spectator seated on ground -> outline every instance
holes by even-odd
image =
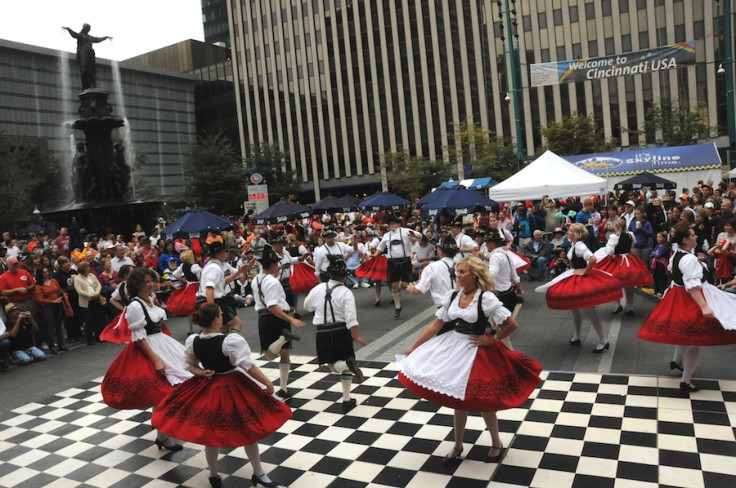
[[[18,365],[27,365],[34,361],[43,361],[46,356],[43,351],[35,346],[35,337],[39,330],[38,325],[32,316],[30,312],[21,310],[15,303],[8,303],[5,307],[5,311],[9,324],[12,324],[13,329],[17,328],[16,336],[10,336],[10,352],[13,362]]]
[[[10,362],[11,338],[13,338],[17,335],[20,325],[18,321],[12,324],[10,329],[8,329],[4,321],[0,318],[0,370],[5,370],[9,368]]]

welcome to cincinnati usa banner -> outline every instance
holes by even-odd
[[[650,73],[662,70],[674,69],[686,65],[695,64],[696,59],[695,50],[695,40],[691,40],[643,51],[599,57],[535,64],[531,65],[531,86],[540,86],[633,75]]]

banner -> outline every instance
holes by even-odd
[[[532,64],[530,72],[531,80],[531,86],[540,86],[591,80],[650,73],[662,70],[674,69],[686,65],[695,64],[696,60],[695,51],[695,41],[691,40],[644,51],[591,58],[536,64]]]
[[[672,173],[696,170],[721,169],[722,163],[714,142],[696,145],[673,147],[651,148],[605,153],[568,156],[563,158],[582,169],[601,177],[634,175],[644,171],[655,173]]]

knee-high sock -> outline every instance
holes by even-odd
[[[270,479],[266,479],[265,474],[261,462],[258,443],[254,441],[254,443],[244,446],[244,449],[247,457],[253,468],[253,472],[258,476],[266,482],[270,482]]]
[[[633,288],[625,288],[624,291],[625,296],[626,300],[626,306],[627,310],[633,310],[634,298],[635,293]]]
[[[395,308],[401,308],[401,304],[400,291],[394,292],[392,290],[392,294],[391,292],[394,302]]]
[[[594,328],[599,336],[599,343],[602,345],[608,342],[607,336],[604,331],[602,323],[598,315],[595,307],[589,307],[584,309],[587,316],[592,323]]]
[[[573,318],[573,328],[574,328],[572,340],[576,340],[580,339],[580,335],[582,319],[580,312],[580,310],[574,309],[571,310]]]
[[[683,356],[686,350],[688,349],[687,346],[677,345],[679,346],[676,346],[674,351],[673,362],[678,363],[676,364],[682,365],[683,363]]]
[[[338,360],[333,364],[333,368],[335,372],[342,374],[347,373],[350,371],[346,361],[342,360]]]
[[[280,379],[280,389],[287,391],[287,387],[288,379],[290,368],[290,361],[282,359],[279,365]]]
[[[700,346],[687,346],[684,356],[683,367],[683,372],[681,382],[689,384],[692,378],[698,359],[700,350]]]
[[[280,335],[278,339],[273,342],[268,348],[268,351],[275,356],[279,354],[280,351],[283,346],[287,341],[287,340],[284,335]]]
[[[219,451],[218,447],[205,446],[204,450],[207,463],[209,468],[210,476],[211,477],[217,476],[218,473],[217,468],[217,464]]]
[[[353,375],[349,373],[342,373],[340,379],[343,392],[343,401],[350,401],[350,392],[352,384],[352,379]]]

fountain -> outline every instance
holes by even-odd
[[[63,28],[77,41],[76,59],[80,72],[83,91],[78,96],[81,104],[77,110],[78,118],[71,123],[71,128],[84,133],[84,138],[71,136],[76,142],[71,171],[73,201],[63,208],[43,213],[45,218],[60,226],[68,224],[75,216],[82,226],[92,231],[129,233],[137,222],[144,224],[153,220],[161,202],[146,202],[134,201],[133,181],[130,160],[133,156],[129,130],[126,117],[115,115],[108,101],[109,94],[96,86],[96,60],[93,45],[111,38],[90,36],[90,25],[85,23],[81,31],[76,32],[67,27]],[[113,66],[116,89],[122,90],[119,67]],[[125,140],[113,141],[112,135],[117,128],[124,136]]]

